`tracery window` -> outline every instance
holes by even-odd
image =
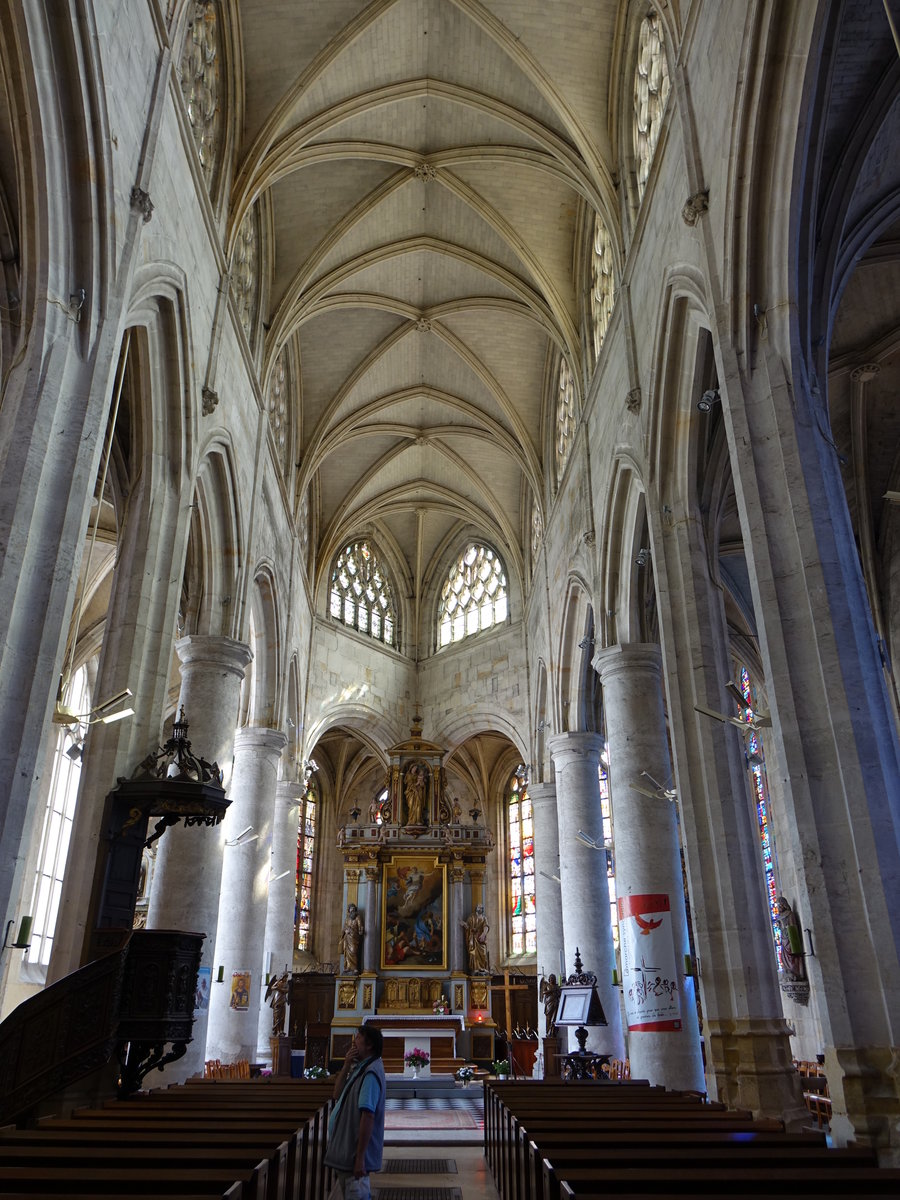
[[[536,953],[536,916],[532,803],[528,795],[524,768],[523,764],[511,775],[508,785],[507,827],[509,847],[510,925],[510,948],[513,955]]]
[[[561,356],[558,379],[558,389],[556,415],[556,465],[558,482],[562,478],[570,452],[575,430],[575,383],[573,374],[566,359]]]
[[[507,579],[503,565],[497,554],[487,546],[471,543],[453,567],[441,591],[438,615],[439,647],[443,647],[471,635],[485,630],[506,620],[508,609]]]
[[[750,770],[759,833],[767,900],[778,965],[780,969],[784,966],[782,954],[782,931],[777,919],[779,892],[776,857],[763,749],[759,734],[751,726],[747,746],[747,758]],[[748,707],[741,710],[742,717],[749,723],[753,721],[756,708],[754,689],[748,671],[742,666],[739,673],[739,688]]]
[[[543,539],[543,523],[540,509],[535,501],[532,511],[531,536],[531,554],[532,568],[533,570]]]
[[[308,951],[311,945],[310,932],[311,902],[316,829],[317,795],[314,783],[310,780],[304,797],[299,806],[299,819],[297,861],[295,922],[297,950]]]
[[[396,613],[391,586],[367,541],[359,541],[347,545],[338,556],[332,575],[330,612],[332,616],[346,625],[389,645],[395,645]]]
[[[192,133],[208,190],[213,189],[224,127],[222,97],[222,61],[221,30],[217,0],[195,0],[180,64],[180,81]]]
[[[638,38],[638,48],[634,82],[633,130],[637,185],[639,198],[643,197],[660,131],[663,113],[670,88],[669,72],[662,24],[656,12],[652,10],[642,21]]]
[[[33,894],[29,911],[33,916],[30,948],[27,952],[27,962],[45,967],[49,964],[62,889],[81,773],[81,755],[76,751],[79,746],[68,727],[59,731],[53,758],[50,787],[41,835]],[[86,667],[82,666],[73,674],[66,704],[76,713],[88,713],[91,707]]]
[[[256,205],[246,213],[241,225],[232,258],[231,283],[240,321],[248,341],[252,345],[253,336],[259,304],[259,237]]]
[[[612,241],[606,223],[598,212],[595,217],[591,267],[591,315],[594,355],[596,359],[599,355],[610,321],[615,299],[613,267]]]
[[[287,475],[289,464],[289,431],[287,402],[288,392],[288,380],[285,350],[281,351],[273,367],[268,390],[268,411],[270,424],[275,442],[280,466],[283,473]]]

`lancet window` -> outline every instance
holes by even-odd
[[[540,509],[535,501],[532,510],[531,535],[531,560],[533,569],[543,541],[543,523]]]
[[[759,735],[751,726],[747,744],[747,759],[749,766],[759,834],[768,908],[779,969],[783,966],[782,949],[782,931],[777,919],[777,904],[779,897],[776,857],[763,748]],[[739,673],[739,687],[747,706],[741,714],[748,723],[753,721],[756,708],[755,691],[748,671],[742,666]]]
[[[388,645],[395,646],[396,628],[396,613],[391,586],[368,543],[363,540],[346,545],[338,556],[332,575],[330,612],[333,618]]]
[[[561,357],[559,366],[556,417],[556,458],[557,480],[561,480],[567,463],[574,435],[576,417],[575,394],[575,380],[566,358]]]
[[[311,947],[310,928],[313,873],[316,831],[317,795],[314,783],[310,780],[304,798],[299,805],[299,819],[297,861],[295,925],[297,950],[308,951]]]
[[[651,11],[642,21],[638,37],[638,47],[634,81],[633,131],[637,186],[639,198],[643,197],[661,127],[663,114],[670,87],[669,71],[662,24],[656,12]]]
[[[598,357],[608,328],[615,300],[612,243],[608,227],[598,212],[595,216],[591,264],[591,317],[593,346],[595,359]]]
[[[207,188],[212,192],[220,156],[224,130],[222,63],[222,39],[218,0],[194,0],[192,12],[180,64],[180,80],[190,125]]]
[[[531,954],[536,953],[536,917],[533,824],[532,804],[528,795],[524,764],[512,774],[508,784],[507,827],[509,848],[510,926],[510,949],[512,955]]]
[[[60,731],[54,752],[49,793],[44,816],[32,901],[28,912],[34,916],[27,963],[46,967],[49,963],[58,913],[77,798],[81,769],[80,742],[67,727]],[[86,667],[80,667],[73,675],[66,701],[67,706],[76,713],[88,713],[91,706]]]
[[[471,635],[488,629],[506,620],[508,612],[508,598],[506,573],[498,555],[487,546],[471,543],[453,567],[441,591],[438,616],[439,647],[443,647]]]
[[[615,861],[613,847],[612,813],[610,797],[608,765],[601,759],[598,775],[602,822],[602,836],[605,847],[606,859],[606,869],[610,910],[610,918],[614,948],[618,953],[619,943],[618,914],[616,894]]]

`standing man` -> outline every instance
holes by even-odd
[[[370,1200],[369,1172],[381,1170],[384,1134],[386,1082],[382,1059],[383,1036],[380,1030],[370,1025],[363,1025],[355,1036],[336,1081],[334,1091],[335,1102],[329,1122],[325,1164],[335,1170],[343,1200]]]

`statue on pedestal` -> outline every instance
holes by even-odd
[[[348,907],[346,920],[341,933],[339,946],[344,958],[344,971],[351,974],[359,974],[360,951],[364,930],[363,924],[356,905],[351,903]]]
[[[464,921],[460,922],[465,932],[470,974],[489,974],[487,943],[487,938],[489,926],[484,914],[483,904],[478,904],[474,912]]]
[[[427,779],[428,772],[426,766],[422,763],[413,763],[406,769],[404,784],[404,792],[406,807],[406,824],[415,826],[423,824]]]
[[[290,986],[289,974],[286,970],[281,976],[272,976],[267,986],[265,997],[272,1009],[272,1036],[277,1037],[285,1033],[285,1025],[287,998]]]
[[[543,1002],[546,1026],[546,1037],[553,1037],[556,1032],[555,1022],[561,993],[561,989],[555,974],[550,974],[549,978],[542,978],[540,985],[539,998]]]

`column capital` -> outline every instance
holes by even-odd
[[[242,642],[223,636],[197,635],[189,635],[175,641],[175,648],[183,667],[202,664],[224,669],[242,678],[248,664],[252,661],[253,655],[249,646]]]
[[[581,760],[594,760],[598,765],[605,742],[599,733],[584,731],[574,731],[554,735],[547,740],[547,744],[556,770]]]
[[[250,750],[254,750],[279,756],[287,741],[287,737],[282,731],[264,726],[246,726],[236,730],[234,746],[235,753]]]
[[[537,784],[529,784],[527,790],[529,799],[532,801],[532,806],[548,804],[555,807],[556,801],[556,786],[555,782],[548,782]]]
[[[647,672],[657,678],[661,678],[661,653],[659,645],[655,643],[627,643],[608,646],[596,652],[592,660],[592,666],[599,674],[603,683],[607,682],[619,673]]]
[[[305,795],[306,789],[305,785],[297,781],[282,779],[276,784],[276,803],[291,807],[299,803]]]

